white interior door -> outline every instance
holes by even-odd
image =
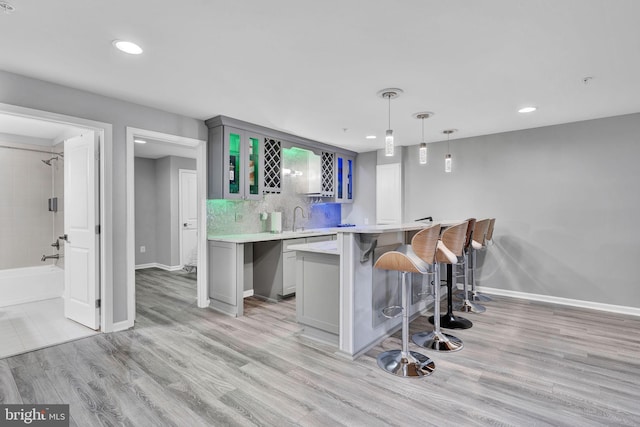
[[[197,176],[196,171],[191,170],[179,169],[179,181],[180,217],[181,236],[180,240],[181,244],[181,266],[196,266],[197,262],[198,230],[198,225]]]
[[[98,207],[98,164],[97,155],[98,139],[95,132],[88,131],[80,135],[67,140],[64,144],[64,227],[67,241],[65,243],[65,280],[64,309],[66,317],[93,329],[99,329],[99,260]]]

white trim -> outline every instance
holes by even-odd
[[[133,322],[135,318],[135,194],[135,186],[134,136],[196,148],[196,163],[198,198],[202,206],[199,212],[198,225],[197,299],[198,307],[204,308],[209,305],[207,278],[207,230],[206,207],[206,184],[207,174],[206,151],[206,141],[148,130],[131,127],[126,127],[126,204],[127,220],[126,224],[127,270],[127,298],[128,304],[127,308],[128,318]],[[154,265],[160,268],[164,267],[160,265]],[[170,266],[163,266],[170,269]]]
[[[133,320],[127,320],[119,322],[113,324],[112,327],[112,331],[110,332],[116,332],[123,331],[128,329],[133,328],[134,324]]]
[[[243,298],[245,298],[250,297],[254,295],[254,290],[252,289],[248,290],[244,290],[243,293]]]
[[[44,111],[7,104],[0,102],[0,113],[69,125],[89,129],[94,131],[99,135],[100,165],[100,225],[101,229],[100,242],[100,296],[102,303],[102,307],[100,311],[100,328],[102,332],[112,332],[114,327],[113,320],[114,303],[113,298],[113,216],[110,209],[113,204],[113,139],[112,124]]]
[[[478,287],[478,290],[487,294],[511,297],[534,301],[546,302],[561,305],[592,309],[596,310],[616,313],[636,316],[640,316],[640,308],[608,304],[582,300],[573,299],[537,294],[486,287]]]
[[[163,264],[157,263],[147,263],[145,264],[135,265],[135,270],[145,269],[152,268],[158,268],[167,271],[178,271],[184,268],[180,265],[172,266],[168,266]]]

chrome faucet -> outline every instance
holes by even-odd
[[[60,255],[58,254],[54,254],[56,255],[43,255],[41,259],[42,262],[46,261],[48,259],[59,259]]]
[[[292,231],[295,232],[296,230],[296,212],[299,208],[300,209],[302,217],[302,218],[306,218],[305,214],[304,213],[304,209],[300,206],[296,206],[293,211],[293,220]]]

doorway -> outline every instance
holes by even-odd
[[[148,130],[126,127],[127,147],[127,270],[128,316],[132,324],[135,317],[136,270],[154,268],[170,272],[175,271],[188,272],[196,276],[196,291],[193,296],[199,307],[207,307],[209,302],[206,281],[206,257],[206,141],[183,137]],[[184,219],[181,213],[180,193],[185,191],[189,193],[185,196],[191,203]],[[183,189],[180,180],[181,170],[194,171],[187,187]],[[186,263],[184,258],[185,236],[188,244],[190,239],[196,243]],[[182,233],[186,227],[187,234]]]
[[[102,147],[106,134],[110,135],[110,125],[6,104],[0,104],[0,192],[2,200],[0,204],[0,231],[10,244],[0,254],[0,339],[3,343],[0,357],[21,353],[94,334],[96,330],[106,331],[111,325],[104,320],[105,313],[98,304],[108,286],[100,273],[102,264],[100,235],[96,235],[96,226],[105,217],[99,209],[103,186],[99,174],[99,162],[96,155]],[[74,246],[64,236],[76,236],[78,222],[69,222],[84,216],[84,220],[92,219],[84,224],[91,233],[90,239],[73,238]],[[85,192],[71,184],[78,181],[67,176],[69,171],[83,171]],[[91,147],[90,158],[77,156],[79,146]],[[86,255],[83,259],[76,258],[78,245],[85,242],[82,252]],[[91,257],[92,261],[89,266],[86,257]],[[79,203],[80,193],[84,199]]]

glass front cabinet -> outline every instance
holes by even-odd
[[[263,194],[264,136],[227,126],[219,126],[210,129],[209,142],[209,178],[208,199],[261,199]]]
[[[335,201],[339,203],[352,203],[354,199],[353,184],[353,179],[355,163],[354,157],[342,155],[343,154],[336,153],[335,158]]]

